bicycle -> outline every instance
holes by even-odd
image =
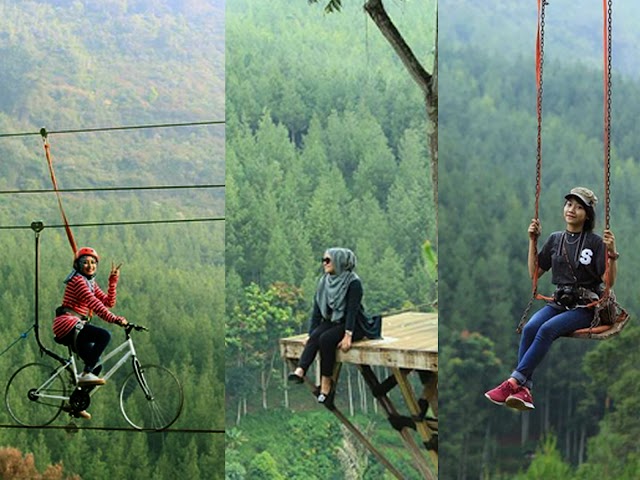
[[[49,425],[64,411],[75,417],[88,408],[92,396],[101,386],[80,386],[77,380],[78,373],[74,352],[69,348],[69,359],[56,356],[61,365],[55,369],[42,363],[30,363],[21,367],[11,376],[5,391],[5,404],[12,418],[20,424],[28,427]],[[120,410],[126,421],[135,429],[161,431],[172,425],[181,413],[184,399],[182,387],[174,374],[163,366],[155,365],[140,365],[131,335],[132,331],[147,331],[146,327],[129,323],[124,327],[126,340],[103,357],[103,364],[122,352],[121,356],[111,368],[102,376],[106,381],[131,358],[133,370],[126,378],[120,390],[119,399]]]

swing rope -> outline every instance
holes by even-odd
[[[603,67],[604,105],[603,139],[604,151],[604,174],[605,182],[604,189],[605,229],[610,229],[610,162],[611,156],[610,145],[611,111],[612,98],[611,91],[611,84],[612,4],[612,0],[603,0]],[[544,45],[545,8],[549,3],[545,0],[538,0],[538,17],[536,45],[537,126],[536,183],[534,213],[534,219],[539,219],[539,208],[541,192],[542,152],[542,124]],[[539,272],[537,242],[534,246],[534,271],[532,277],[532,294],[516,330],[520,334],[527,321],[534,300],[539,299],[549,301],[554,301],[552,297],[541,295],[538,291]],[[611,295],[610,259],[605,248],[605,291],[601,298],[585,306],[595,307],[608,301]],[[592,337],[592,329],[600,322],[597,308],[593,321],[588,331],[588,338]],[[620,323],[627,321],[629,315],[612,299],[620,312]]]
[[[534,218],[539,220],[539,209],[541,192],[542,152],[542,123],[543,101],[543,78],[544,56],[544,37],[545,15],[545,8],[548,3],[546,0],[538,0],[538,20],[536,46],[536,83],[537,99],[536,103],[537,115],[537,142],[536,165],[536,182],[535,197]],[[530,305],[536,299],[549,299],[538,294],[538,284],[539,276],[537,242],[535,248],[535,257],[534,270],[532,282],[532,295]],[[529,307],[526,313],[528,314]]]
[[[536,181],[534,211],[534,219],[539,219],[539,209],[541,193],[542,149],[542,142],[543,82],[544,52],[544,37],[545,15],[545,8],[548,3],[546,0],[537,0],[538,11],[535,60],[536,66],[536,87],[537,95],[536,99],[537,121],[537,141],[536,164]],[[517,327],[516,332],[520,334],[524,325],[526,324],[531,309],[535,300],[539,299],[538,286],[539,275],[537,241],[534,246],[534,271],[532,277],[532,292],[530,298]]]
[[[78,249],[68,220],[63,207],[62,200],[55,175],[52,158],[50,150],[50,145],[48,141],[48,135],[46,129],[42,128],[40,131],[41,136],[42,136],[45,154],[52,183],[56,195],[59,208],[68,240],[74,255]]]
[[[603,134],[604,156],[604,191],[605,229],[610,229],[610,160],[611,156],[610,147],[611,105],[611,52],[612,24],[611,20],[612,0],[603,0],[603,37],[604,41],[603,50],[603,61],[604,65],[603,74],[604,98],[604,128]],[[605,250],[605,293],[602,298],[605,299],[609,297],[611,287],[610,274],[610,258]]]

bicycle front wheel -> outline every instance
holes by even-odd
[[[11,417],[20,424],[26,426],[46,426],[55,420],[61,412],[65,399],[68,399],[67,386],[63,373],[54,377],[55,370],[49,366],[37,363],[32,363],[23,366],[12,375],[5,390],[5,404]]]
[[[138,430],[162,430],[167,428],[176,421],[181,412],[183,404],[183,393],[181,385],[172,372],[162,366],[152,365],[141,366],[137,361],[134,361],[134,371],[126,379],[120,391],[120,407],[123,415],[128,423]]]

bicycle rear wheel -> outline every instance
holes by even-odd
[[[56,371],[49,366],[37,363],[32,363],[23,366],[14,373],[8,382],[5,392],[5,404],[11,417],[18,423],[25,426],[44,426],[49,424],[57,418],[61,411],[65,400],[69,396],[64,374],[51,378]]]
[[[183,403],[183,393],[181,385],[172,372],[162,366],[152,365],[141,366],[135,359],[134,364],[134,371],[126,379],[120,391],[120,408],[127,422],[135,428],[143,430],[162,430],[167,428],[176,421],[181,412]]]

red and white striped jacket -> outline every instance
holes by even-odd
[[[106,295],[101,289],[95,281],[90,281],[85,277],[80,274],[76,274],[67,283],[62,303],[62,306],[72,310],[78,314],[77,316],[70,313],[57,316],[54,320],[53,325],[53,332],[56,338],[62,338],[73,330],[80,317],[88,317],[94,314],[106,321],[110,323],[116,323],[121,321],[122,317],[117,316],[108,310],[116,305],[116,289],[118,280],[118,276],[109,276],[108,289]]]

